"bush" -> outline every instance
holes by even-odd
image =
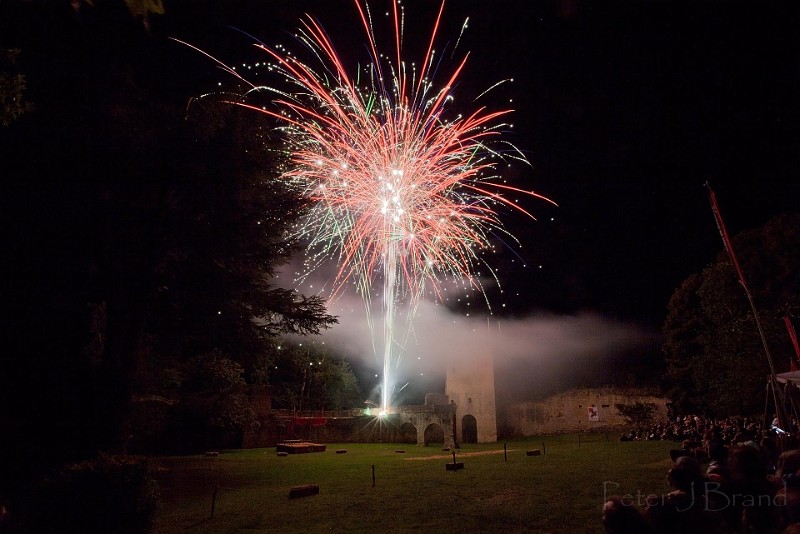
[[[657,409],[655,403],[635,402],[633,404],[627,405],[623,403],[617,403],[615,406],[618,412],[625,420],[628,425],[639,431],[645,430],[653,423]]]
[[[22,531],[39,533],[66,532],[117,534],[138,534],[154,532],[158,498],[158,485],[150,474],[146,463],[142,458],[109,456],[102,455],[99,459],[69,465],[52,478],[46,479],[28,502],[23,513]]]

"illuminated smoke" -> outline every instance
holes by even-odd
[[[280,174],[282,179],[311,201],[311,207],[294,232],[307,243],[307,260],[296,282],[332,261],[339,267],[325,291],[332,299],[341,296],[347,287],[354,287],[366,309],[373,353],[383,357],[382,410],[388,410],[393,388],[392,377],[413,334],[412,322],[423,299],[441,301],[448,285],[482,294],[481,276],[494,276],[484,257],[499,239],[515,241],[501,225],[500,210],[515,210],[531,216],[511,195],[530,196],[546,200],[540,194],[504,184],[497,165],[514,159],[527,163],[521,152],[502,139],[501,132],[511,126],[503,122],[511,110],[489,111],[483,106],[465,114],[448,114],[454,98],[453,90],[469,54],[453,67],[442,86],[434,82],[433,71],[443,68],[434,45],[445,6],[441,4],[423,60],[419,65],[405,61],[402,52],[404,9],[395,1],[388,16],[393,31],[394,55],[382,55],[378,50],[373,16],[367,3],[355,0],[359,23],[365,32],[370,61],[351,74],[320,24],[312,16],[303,19],[297,38],[313,61],[307,62],[283,48],[256,44],[268,57],[262,66],[289,84],[286,88],[251,83],[234,68],[217,63],[251,88],[245,96],[230,101],[278,119],[286,142],[287,164]],[[383,342],[377,344],[372,312],[376,298],[380,302]],[[268,105],[252,104],[254,98],[266,93],[272,98]]]

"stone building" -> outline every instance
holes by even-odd
[[[495,394],[494,366],[492,356],[486,353],[473,358],[463,357],[449,364],[446,375],[445,394],[456,406],[455,423],[456,441],[460,443],[484,443],[497,441],[497,410]]]

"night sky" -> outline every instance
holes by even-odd
[[[294,33],[305,13],[318,19],[350,72],[363,72],[370,55],[354,0],[162,0],[166,13],[139,20],[125,0],[0,0],[0,98],[11,94],[7,74],[25,77],[24,101],[33,107],[0,128],[3,266],[2,289],[3,366],[0,370],[0,509],[10,501],[30,503],[32,513],[59,509],[27,498],[50,469],[106,451],[126,450],[133,437],[161,452],[209,451],[220,420],[211,410],[232,410],[232,423],[248,406],[227,393],[243,394],[246,385],[270,383],[273,407],[318,406],[312,355],[345,360],[336,376],[349,383],[351,369],[358,383],[340,404],[378,403],[385,392],[392,406],[423,404],[427,392],[445,393],[447,369],[468,373],[477,359],[492,358],[498,422],[510,406],[574,389],[639,387],[668,394],[663,328],[671,295],[686,279],[716,261],[723,249],[704,183],[712,186],[731,235],[759,228],[779,214],[800,212],[800,4],[795,0],[737,2],[690,0],[447,0],[436,42],[435,87],[445,84],[466,54],[470,57],[452,90],[452,116],[513,109],[502,137],[523,152],[529,163],[498,164],[498,172],[510,185],[544,195],[558,205],[519,194],[519,205],[537,218],[500,205],[499,217],[518,242],[497,231],[484,258],[497,277],[479,273],[487,298],[451,283],[444,303],[425,298],[411,313],[401,305],[392,339],[392,372],[384,374],[382,287],[374,283],[370,318],[362,298],[350,290],[324,307],[285,288],[316,298],[336,265],[325,266],[294,289],[300,257],[286,261],[283,218],[300,210],[276,183],[281,140],[261,114],[250,124],[245,108],[222,109],[221,97],[190,110],[193,99],[238,83],[199,49],[227,64],[241,66],[268,59],[253,42],[304,53]],[[403,58],[416,63],[424,58],[440,1],[404,0]],[[368,0],[379,49],[393,56],[388,0]],[[140,400],[163,405],[163,411],[134,411]],[[321,327],[321,335],[276,337],[287,330],[305,334]],[[712,353],[692,373],[713,364]],[[3,121],[12,106],[0,101]]]
[[[479,103],[495,109],[513,109],[513,129],[503,134],[527,155],[531,167],[516,165],[503,173],[512,183],[536,190],[557,202],[558,208],[530,199],[521,201],[538,219],[532,222],[518,213],[505,214],[503,221],[520,242],[487,259],[497,270],[503,291],[487,286],[493,314],[502,318],[502,335],[490,342],[500,382],[523,398],[580,384],[592,386],[630,371],[651,383],[659,381],[660,330],[671,293],[689,276],[714,261],[722,246],[704,184],[713,186],[730,233],[758,227],[776,214],[800,210],[800,31],[800,9],[794,2],[691,2],[469,1],[448,1],[436,43],[443,56],[437,73],[442,83],[468,51],[468,63],[454,91],[453,112],[472,111]],[[342,58],[354,69],[369,56],[355,6],[350,1],[287,1],[189,4],[172,12],[171,31],[228,61],[258,58],[248,46],[252,41],[231,27],[270,43],[298,47],[291,34],[305,12],[321,21]],[[468,334],[481,330],[475,308],[453,299],[445,304],[453,314],[427,310],[417,319],[417,345],[409,350],[412,370],[419,393],[437,390],[443,359],[472,351],[478,342]],[[405,1],[404,57],[415,62],[423,58],[439,2]],[[328,338],[371,366],[358,301],[343,300],[331,308],[341,321]],[[386,26],[385,3],[371,2],[376,33]],[[476,103],[472,99],[498,81],[514,78]],[[394,48],[378,34],[378,44],[387,53]],[[222,76],[212,69],[203,85]]]
[[[494,314],[519,322],[504,332],[519,334],[514,351],[536,353],[523,336],[549,340],[553,359],[569,350],[581,357],[563,360],[563,369],[584,368],[591,374],[603,361],[595,356],[613,351],[608,344],[593,345],[600,332],[618,345],[619,352],[649,352],[645,364],[658,355],[657,333],[665,318],[668,298],[684,279],[714,261],[722,246],[703,184],[711,183],[731,234],[758,227],[776,214],[800,211],[800,9],[796,2],[638,1],[615,2],[561,1],[449,0],[435,47],[443,53],[436,80],[442,82],[469,51],[469,60],[454,91],[453,112],[471,112],[478,104],[471,100],[500,80],[514,79],[478,101],[492,109],[513,109],[513,128],[504,135],[526,154],[531,166],[515,165],[504,174],[512,184],[535,190],[559,203],[557,208],[531,198],[521,201],[538,219],[534,222],[515,212],[502,217],[523,248],[513,245],[488,260],[497,270],[504,292],[488,287]],[[346,63],[354,69],[369,57],[355,6],[351,0],[165,0],[166,15],[151,20],[154,38],[174,37],[191,43],[229,63],[259,60],[251,37],[295,49],[299,46],[292,34],[305,12],[318,18]],[[227,76],[202,55],[176,42],[164,42],[150,62],[168,99],[185,100],[216,88]],[[416,0],[405,2],[404,57],[422,60],[439,2]],[[371,1],[376,29],[385,24],[388,2]],[[566,317],[562,323],[544,321],[532,326],[521,323],[525,317]],[[449,311],[465,312],[460,303],[448,302]],[[99,65],[82,65],[89,77]],[[392,47],[378,36],[378,43],[388,53]],[[1,28],[18,30],[8,18]],[[19,32],[19,46],[26,47],[24,32]],[[32,19],[41,29],[51,22]],[[628,324],[643,329],[626,334]],[[458,39],[467,16],[470,24]],[[70,68],[51,63],[50,69]]]
[[[775,214],[800,210],[800,108],[800,9],[795,2],[668,2],[490,1],[448,1],[436,46],[452,54],[453,62],[442,61],[442,78],[469,52],[467,67],[453,94],[471,110],[471,99],[499,80],[513,78],[515,82],[493,93],[484,103],[515,110],[508,138],[527,155],[532,167],[514,167],[508,178],[546,195],[559,204],[558,209],[536,201],[524,201],[539,222],[515,214],[503,219],[524,247],[491,259],[504,285],[504,295],[491,295],[497,313],[524,314],[539,310],[569,313],[588,310],[660,327],[670,294],[687,277],[713,261],[722,246],[708,202],[705,181],[713,186],[731,234],[759,226]],[[262,1],[166,3],[168,31],[228,60],[246,54],[250,41],[228,25],[270,43],[294,44],[291,34],[304,12],[319,18],[344,58],[355,63],[366,58],[363,35],[352,1]],[[427,43],[439,2],[405,2],[405,55],[417,61]],[[372,2],[374,17],[380,27],[385,4]],[[470,22],[453,54],[454,45],[466,17]]]

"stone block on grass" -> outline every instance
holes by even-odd
[[[308,485],[295,486],[290,489],[289,498],[291,499],[310,496],[319,494],[319,484],[306,484]]]

